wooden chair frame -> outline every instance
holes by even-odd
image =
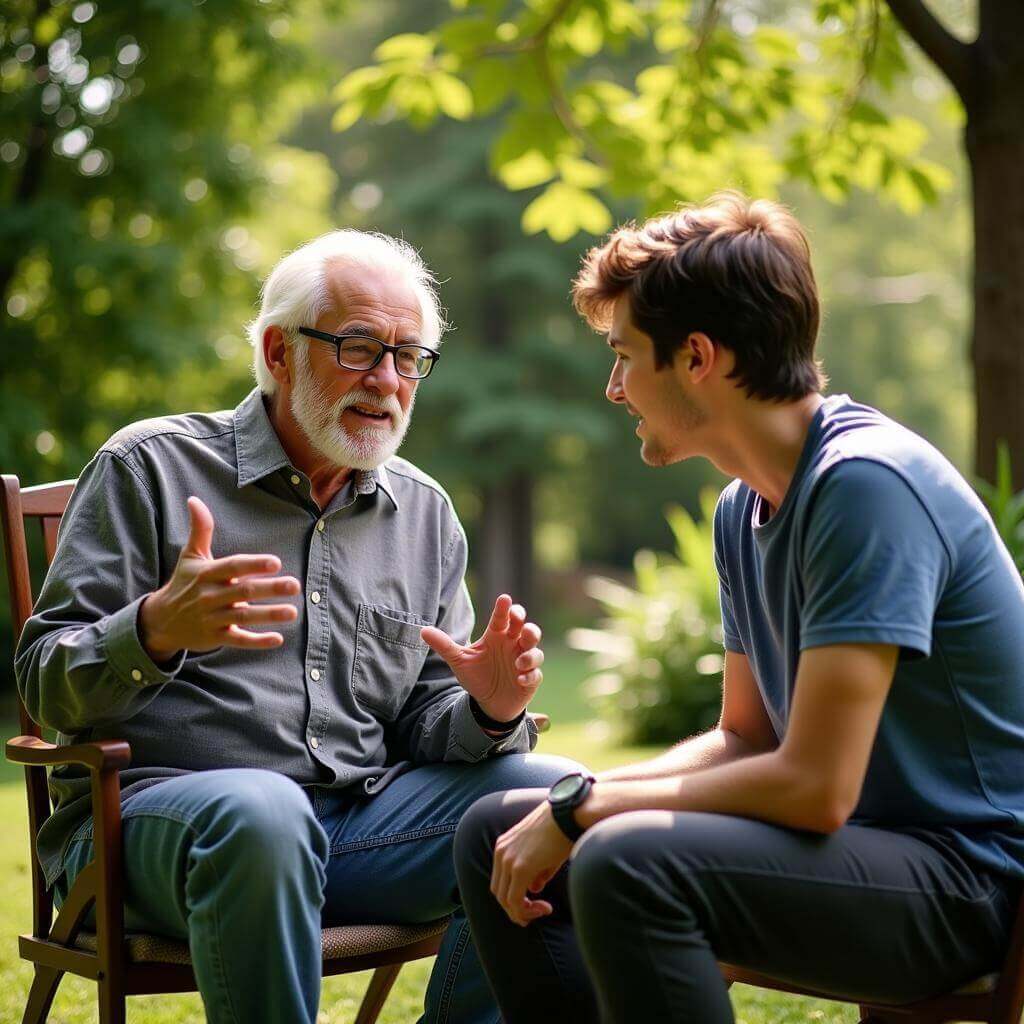
[[[60,981],[66,972],[97,982],[100,1024],[124,1024],[127,995],[197,991],[191,964],[130,961],[125,940],[122,877],[122,848],[119,771],[130,763],[131,753],[128,743],[113,739],[61,747],[47,742],[19,699],[20,736],[6,742],[7,760],[24,766],[28,799],[33,917],[31,933],[19,937],[20,956],[34,964],[35,971],[22,1024],[45,1024]],[[79,873],[54,922],[53,893],[47,886],[36,852],[36,836],[51,812],[46,769],[63,764],[84,765],[90,772],[94,828],[94,859]],[[17,476],[3,475],[0,507],[14,634],[17,638],[32,611],[33,602],[25,528],[26,519],[37,519],[41,525],[46,561],[53,560],[59,523],[74,487],[75,480],[21,489]],[[387,950],[323,960],[324,976],[375,970],[356,1017],[356,1024],[374,1024],[404,963],[436,954],[444,931]],[[95,907],[96,950],[91,951],[75,946],[87,915]]]

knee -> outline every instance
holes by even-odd
[[[569,894],[574,915],[585,928],[589,922],[622,923],[631,916],[652,912],[668,890],[662,863],[668,838],[671,819],[669,812],[643,811],[618,815],[600,822],[587,831],[574,850],[569,871]]]
[[[280,867],[286,862],[304,859],[325,863],[328,851],[327,839],[304,792],[295,782],[276,772],[255,769],[232,771],[230,780],[208,811],[206,825],[206,845],[244,857],[249,863],[258,863],[266,867]]]
[[[453,850],[456,871],[461,883],[470,884],[475,876],[489,879],[493,862],[493,852],[497,838],[528,814],[544,796],[536,790],[513,790],[493,793],[476,800],[462,816],[455,834]]]
[[[548,788],[557,780],[570,773],[588,771],[584,766],[568,758],[557,755],[528,753],[524,754],[508,754],[492,758],[480,764],[491,775],[494,787],[502,789]]]

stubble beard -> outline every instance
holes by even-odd
[[[677,463],[687,458],[693,453],[686,450],[684,440],[708,421],[708,414],[685,394],[677,391],[670,427],[672,438],[671,442],[667,443],[655,436],[642,439],[641,456],[644,463],[652,467],[661,467]]]
[[[402,444],[409,426],[415,401],[415,390],[411,396],[408,408],[404,412],[394,395],[383,397],[361,388],[353,388],[332,403],[310,369],[307,350],[299,344],[294,350],[296,377],[290,399],[292,414],[314,450],[334,465],[364,471],[373,470],[393,456]],[[391,426],[347,428],[341,418],[343,410],[356,404],[391,413]]]

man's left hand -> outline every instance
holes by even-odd
[[[449,665],[459,683],[474,698],[487,716],[501,722],[512,721],[525,709],[542,681],[543,652],[539,647],[541,631],[535,624],[527,622],[525,608],[513,603],[510,596],[502,595],[497,598],[487,629],[475,643],[465,646],[458,644],[444,631],[434,627],[425,627],[421,632],[422,639]]]
[[[516,825],[499,837],[496,843],[490,889],[513,923],[523,926],[552,912],[552,906],[548,901],[531,898],[530,894],[538,894],[564,864],[574,846],[555,823],[548,802],[544,801]]]

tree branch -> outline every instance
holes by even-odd
[[[972,46],[958,39],[945,28],[923,0],[887,0],[890,10],[903,29],[948,79],[966,103],[970,89],[970,70]]]

